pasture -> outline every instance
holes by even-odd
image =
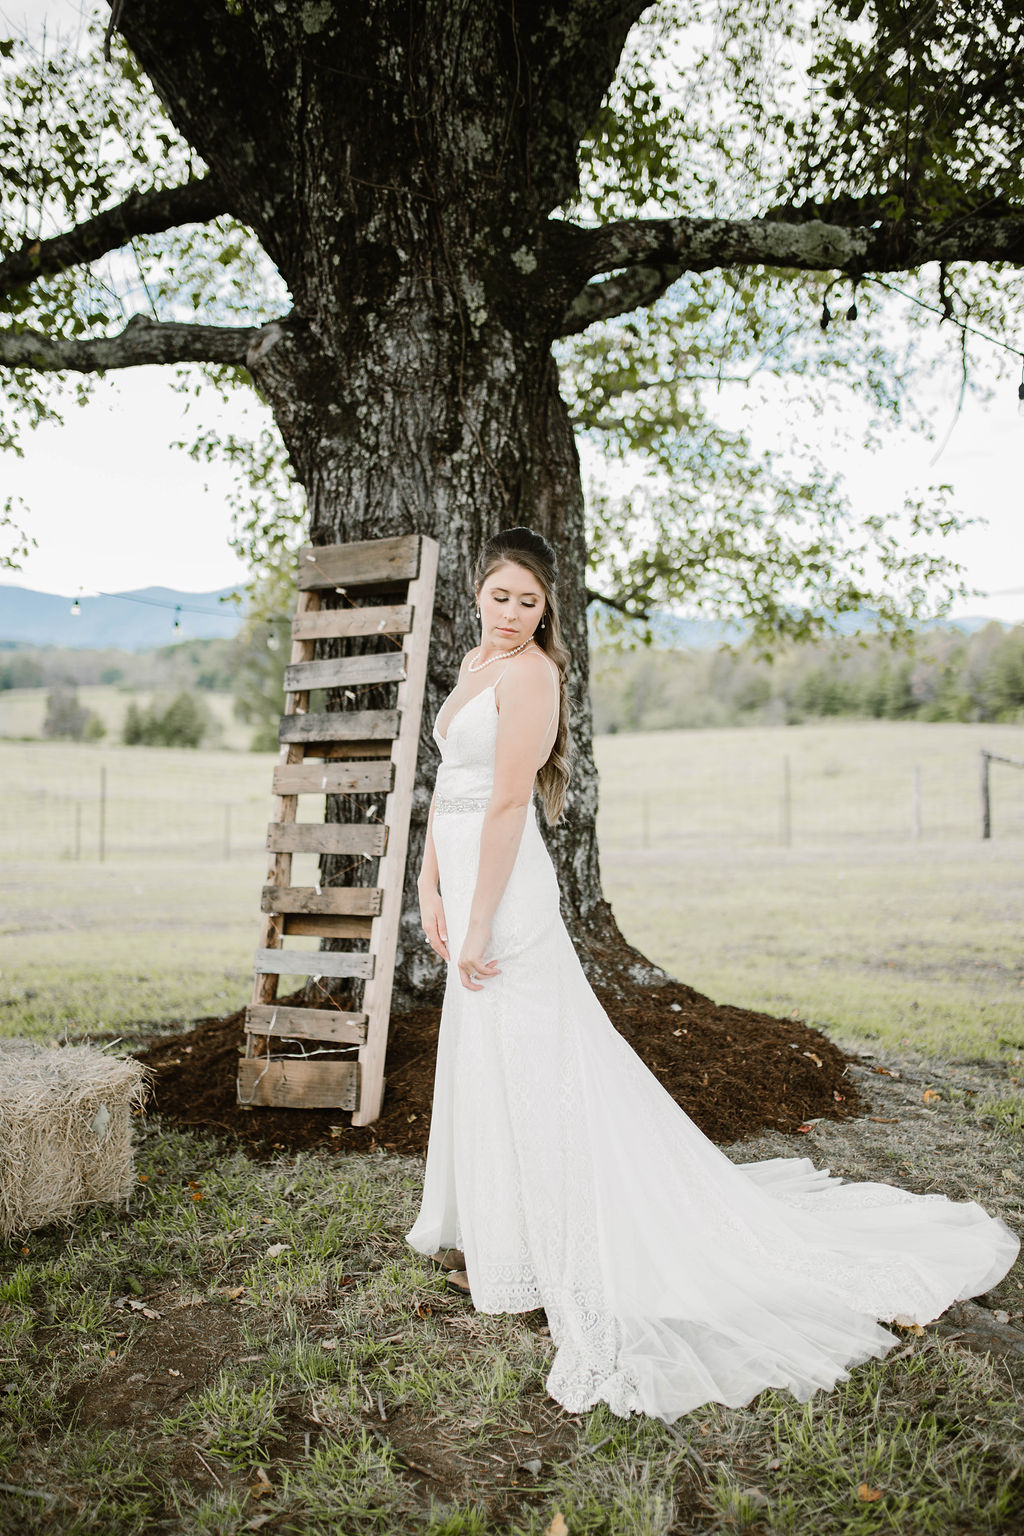
[[[804,1018],[844,1043],[870,1041],[932,1054],[998,1056],[1024,1043],[1024,771],[994,767],[994,839],[983,843],[977,833],[979,748],[1024,757],[1024,727],[879,723],[604,736],[596,744],[601,780],[600,840],[605,891],[628,938],[650,957],[716,1000]],[[235,1008],[244,1000],[255,939],[273,756],[238,753],[0,741],[0,857],[4,878],[0,963],[3,1028],[40,1034],[134,1030]],[[781,842],[785,759],[790,759],[789,843]],[[915,766],[920,770],[920,832],[916,838],[912,805]],[[104,861],[99,863],[102,783]]]
[[[493,1536],[675,1536],[733,1532],[756,1536],[1009,1536],[1024,1525],[1022,1358],[980,1353],[952,1326],[907,1331],[890,1355],[804,1405],[770,1391],[746,1408],[705,1407],[673,1425],[562,1413],[543,1393],[550,1346],[541,1314],[496,1318],[476,1314],[401,1242],[417,1206],[421,1164],[398,1156],[284,1154],[254,1164],[232,1147],[151,1122],[139,1131],[138,1188],[127,1211],[96,1209],[65,1230],[25,1234],[0,1255],[0,1525],[33,1536],[231,1536],[260,1529],[272,1536]],[[978,748],[1024,756],[1024,729],[848,724],[772,731],[716,731],[599,739],[604,887],[627,936],[654,959],[716,999],[801,1017],[903,1076],[875,1077],[870,1061],[856,1070],[873,1113],[795,1138],[776,1134],[727,1149],[734,1159],[803,1154],[853,1178],[891,1178],[909,1188],[977,1199],[1019,1228],[1023,1218],[1022,1141],[1024,774],[1007,769],[996,787],[993,842],[976,836]],[[48,1039],[112,1032],[130,1039],[244,1002],[255,938],[271,756],[1,742],[3,917],[0,934],[0,1030]],[[1024,1311],[1020,1265],[988,1300],[1020,1330]],[[790,757],[790,841],[780,841],[784,757]],[[913,767],[921,767],[921,837],[914,836]],[[104,862],[98,862],[101,768],[105,768]]]

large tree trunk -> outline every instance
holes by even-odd
[[[210,36],[190,42],[166,0],[132,0],[123,27],[185,133],[220,176],[237,214],[255,229],[288,283],[296,306],[290,321],[268,326],[250,356],[251,371],[271,405],[309,503],[314,544],[424,531],[440,541],[441,561],[396,992],[400,1002],[436,993],[441,979],[420,935],[414,889],[437,755],[429,727],[466,651],[480,639],[473,598],[473,565],[482,542],[498,528],[524,522],[545,534],[560,555],[560,606],[573,664],[574,732],[578,755],[567,813],[548,838],[561,880],[565,918],[594,980],[609,986],[662,976],[620,936],[601,892],[595,825],[597,798],[588,689],[583,502],[576,447],[560,394],[550,347],[578,286],[550,211],[574,185],[576,140],[565,100],[544,131],[544,102],[530,95],[562,50],[595,70],[575,109],[592,113],[605,88],[637,4],[599,4],[596,41],[576,21],[540,32],[534,6],[496,6],[476,0],[281,8],[256,0],[229,17],[222,3],[200,5]],[[195,74],[213,78],[198,92]]]

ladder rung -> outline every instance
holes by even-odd
[[[378,634],[406,634],[412,627],[412,607],[408,604],[320,610],[296,615],[292,623],[292,637],[297,640],[340,638]]]
[[[240,1104],[292,1108],[328,1108],[355,1109],[359,1101],[360,1068],[358,1062],[322,1062],[255,1057],[240,1060],[238,1064],[238,1097]]]
[[[364,1043],[366,1036],[366,1013],[350,1012],[328,1008],[305,1008],[270,1005],[252,1005],[246,1009],[246,1032],[251,1035],[334,1041],[338,1043]]]
[[[317,823],[278,822],[269,824],[266,845],[268,851],[279,853],[306,852],[324,854],[359,854],[370,857],[377,857],[384,853],[387,839],[387,827],[381,824]]]
[[[282,744],[312,742],[346,742],[358,739],[379,740],[393,740],[399,733],[399,716],[397,710],[363,710],[357,711],[318,712],[282,715],[279,728],[279,740]]]
[[[348,762],[325,764],[320,767],[306,763],[274,767],[273,790],[276,795],[291,795],[307,793],[325,794],[380,792],[387,793],[391,791],[394,781],[394,767],[390,761]]]
[[[369,978],[373,973],[375,956],[361,952],[301,951],[278,949],[258,949],[255,953],[254,962],[255,970],[262,974],[321,976],[336,978]]]
[[[412,580],[418,575],[420,562],[420,536],[413,534],[342,544],[301,547],[298,561],[297,584],[300,591],[311,591],[340,586],[351,587]]]
[[[261,911],[278,914],[299,913],[373,916],[381,912],[382,890],[374,887],[336,887],[323,889],[318,893],[314,887],[268,886],[262,889]]]
[[[317,689],[399,682],[406,674],[406,657],[403,651],[392,650],[384,653],[301,662],[288,666],[284,674],[284,689],[288,692],[306,692]]]
[[[394,782],[394,769],[391,761],[349,761],[319,765],[311,761],[275,767],[273,777],[273,792],[279,795],[368,793],[390,793]]]

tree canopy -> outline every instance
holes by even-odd
[[[529,239],[510,253],[524,280],[559,288],[581,274],[554,330],[562,385],[577,433],[620,470],[589,487],[587,587],[609,618],[645,614],[653,604],[689,600],[751,621],[763,639],[812,631],[831,615],[870,606],[892,622],[940,604],[957,582],[938,545],[957,517],[942,491],[856,519],[844,499],[830,431],[767,449],[733,403],[779,400],[814,383],[823,408],[845,390],[871,401],[875,428],[916,410],[906,384],[935,362],[934,321],[871,281],[894,272],[949,317],[1011,336],[1019,311],[1008,279],[1024,254],[1020,89],[1024,57],[1021,18],[1012,4],[799,4],[789,0],[675,0],[651,6],[564,2],[512,7],[528,67],[529,127],[510,117],[508,132],[537,150],[545,250]],[[172,86],[153,90],[138,37],[160,44],[158,4],[100,15],[86,45],[3,43],[5,111],[0,135],[1,363],[7,373],[0,446],[16,452],[21,432],[83,398],[101,371],[159,361],[177,367],[182,389],[248,389],[247,356],[263,326],[302,304],[280,249],[245,216],[223,167],[211,166]],[[229,458],[239,469],[236,536],[274,605],[272,576],[305,527],[305,501],[270,413],[254,399],[251,432],[197,434],[191,452]],[[238,77],[284,76],[276,54],[319,51],[346,92],[332,37],[359,29],[355,7],[300,5],[292,32],[246,0],[214,0],[192,8],[197,55],[232,50]],[[291,154],[269,109],[228,103],[263,147],[268,197],[297,200],[281,174]],[[124,45],[116,27],[135,10],[136,51]],[[473,82],[460,80],[461,111],[472,118]],[[246,161],[242,134],[221,153]],[[579,65],[579,89],[567,85],[569,62]],[[899,312],[909,344],[892,340]],[[949,324],[956,350],[967,337]]]

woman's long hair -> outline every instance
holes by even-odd
[[[569,729],[568,671],[570,657],[562,639],[557,598],[557,557],[551,545],[541,535],[526,527],[516,527],[499,532],[486,542],[478,557],[475,574],[475,586],[478,594],[485,580],[498,566],[512,562],[530,571],[540,584],[545,600],[545,611],[533,638],[556,664],[559,678],[559,717],[555,740],[549,756],[537,773],[536,784],[547,822],[553,825],[563,813],[574,755]]]

